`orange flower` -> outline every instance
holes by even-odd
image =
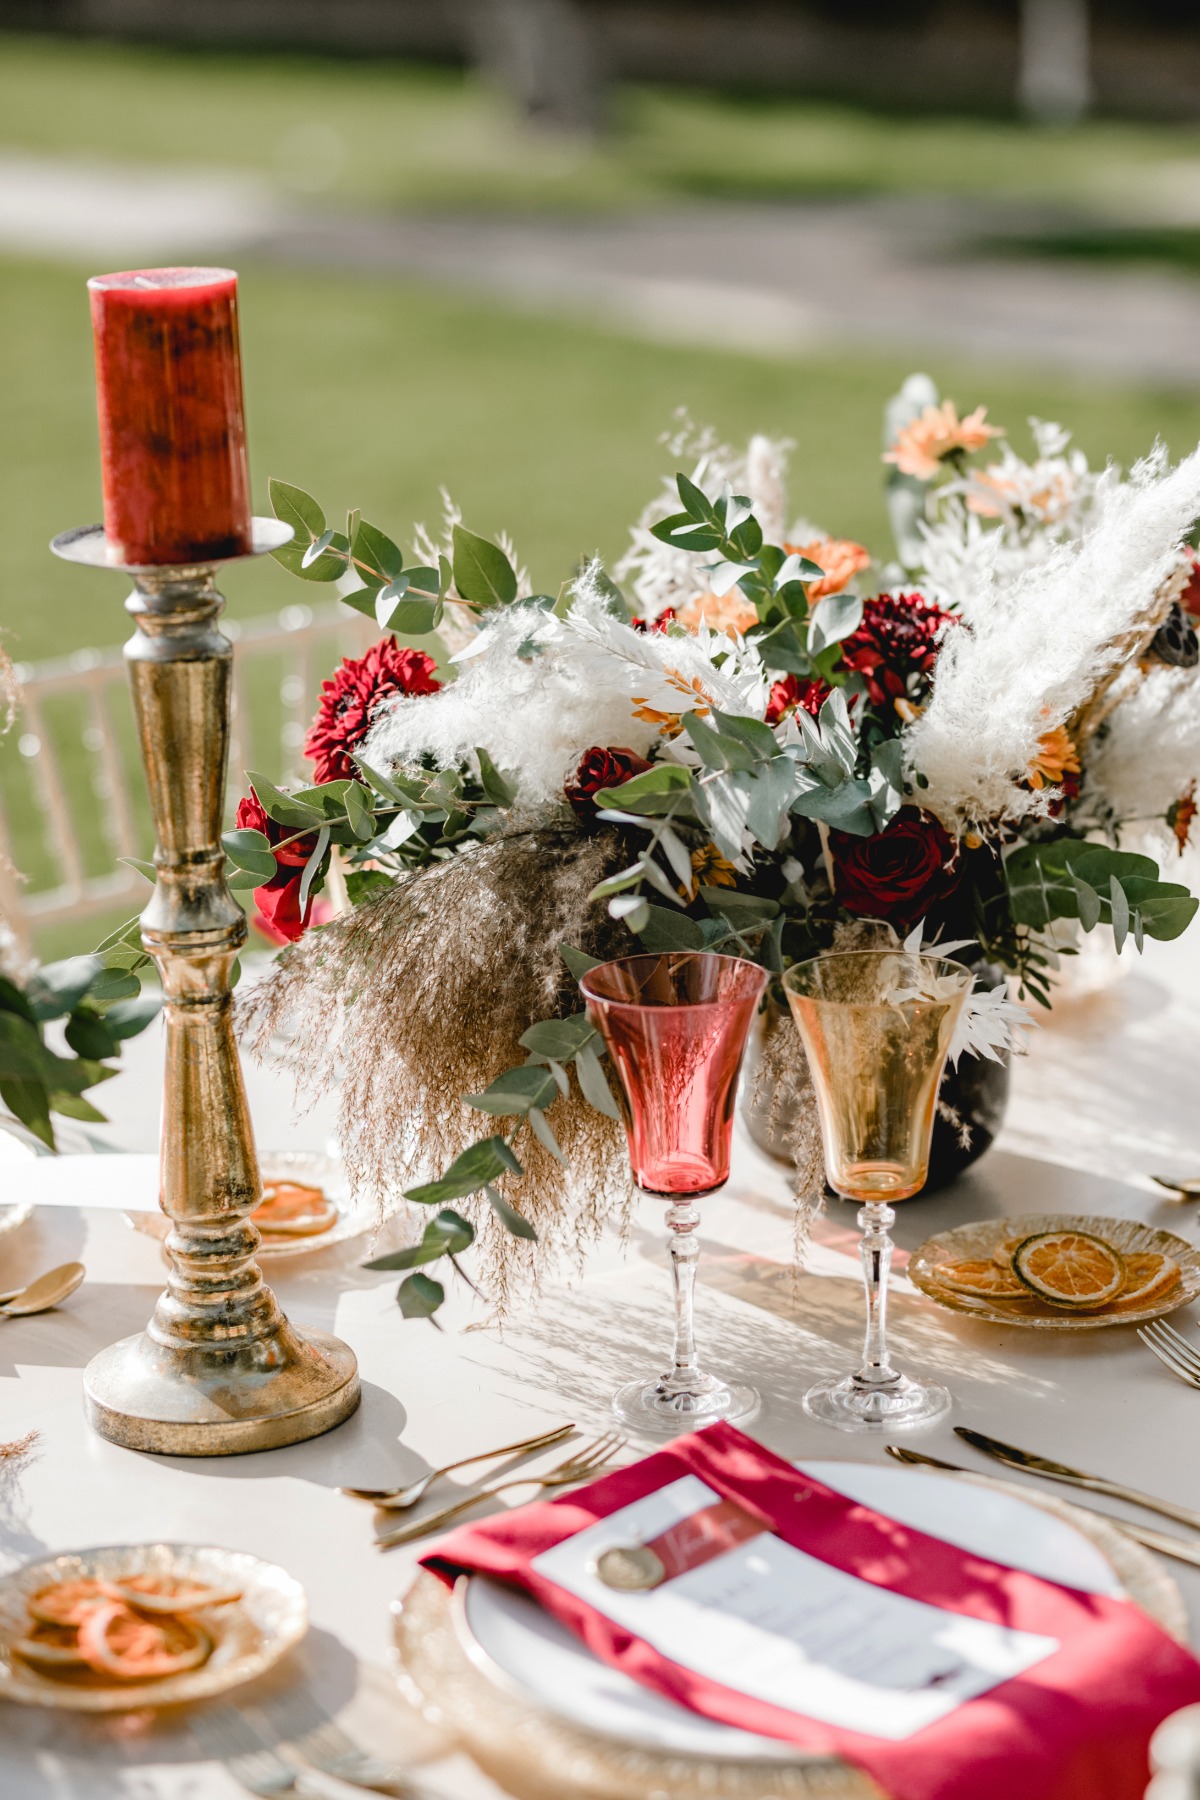
[[[953,402],[946,400],[940,406],[928,405],[918,419],[907,426],[898,434],[893,448],[884,454],[883,460],[895,464],[901,473],[928,482],[936,477],[942,459],[957,452],[972,452],[983,448],[991,438],[1004,435],[1001,430],[985,423],[986,407],[980,407],[960,420]]]
[[[967,508],[981,517],[1001,517],[1006,511],[1021,512],[1052,522],[1062,517],[1070,507],[1074,494],[1071,482],[1061,474],[1051,476],[1042,488],[1027,492],[1017,480],[1005,474],[1001,465],[994,465],[972,473],[972,490],[967,497]]]
[[[687,677],[675,669],[669,668],[664,671],[669,684],[684,696],[688,703],[687,710],[696,712],[700,717],[708,717],[715,702],[705,689],[700,676]],[[663,737],[672,738],[678,736],[682,728],[682,713],[661,710],[650,705],[647,697],[633,696],[633,716],[643,721],[658,726]]]
[[[1038,752],[1026,773],[1029,785],[1037,791],[1047,784],[1059,786],[1068,785],[1071,777],[1078,777],[1081,767],[1076,749],[1065,727],[1058,725],[1040,737]]]
[[[1192,826],[1198,810],[1196,799],[1196,785],[1194,781],[1179,799],[1172,805],[1167,814],[1167,821],[1174,834],[1181,857],[1188,845]]]
[[[728,634],[745,633],[758,622],[758,612],[736,586],[723,596],[708,592],[693,599],[676,612],[676,621],[694,634],[698,634],[702,624],[707,626],[709,630]]]
[[[867,567],[871,561],[870,551],[850,540],[826,538],[799,545],[785,542],[783,547],[788,554],[797,553],[816,563],[823,571],[823,575],[805,586],[810,605],[826,596],[842,592],[857,572]]]
[[[733,864],[726,859],[714,844],[710,843],[691,853],[692,877],[691,893],[686,897],[693,901],[702,886],[735,888],[737,884],[737,874]]]

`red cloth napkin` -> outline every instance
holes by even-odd
[[[481,1572],[521,1587],[574,1632],[596,1656],[644,1685],[711,1719],[789,1742],[813,1755],[836,1755],[864,1770],[895,1800],[1141,1800],[1148,1776],[1148,1738],[1167,1713],[1200,1700],[1200,1663],[1130,1602],[1074,1590],[988,1560],[888,1518],[814,1480],[723,1422],[679,1440],[636,1464],[553,1501],[540,1502],[457,1529],[421,1560],[448,1583],[464,1572]],[[598,1521],[689,1474],[795,1548],[862,1580],[955,1613],[1055,1639],[1059,1647],[1016,1677],[962,1703],[953,1713],[897,1741],[870,1735],[868,1730],[836,1727],[729,1687],[660,1654],[650,1644],[532,1566],[537,1556]]]

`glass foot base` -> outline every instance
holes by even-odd
[[[758,1413],[761,1403],[757,1390],[745,1385],[727,1384],[712,1376],[703,1376],[693,1392],[671,1393],[663,1376],[650,1381],[636,1380],[626,1384],[613,1396],[612,1410],[622,1423],[637,1431],[673,1436],[684,1434],[720,1419],[742,1424]]]
[[[859,1384],[852,1375],[834,1383],[822,1383],[811,1388],[803,1397],[803,1408],[812,1418],[845,1431],[907,1430],[926,1425],[944,1417],[951,1410],[952,1400],[949,1391],[941,1385],[920,1383],[904,1376],[884,1387],[869,1387]]]

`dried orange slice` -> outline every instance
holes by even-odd
[[[38,1622],[27,1636],[12,1642],[11,1650],[25,1661],[49,1674],[81,1671],[88,1667],[78,1647],[77,1633],[74,1628]]]
[[[1144,1251],[1124,1253],[1125,1283],[1117,1298],[1121,1305],[1143,1302],[1160,1293],[1166,1293],[1179,1279],[1179,1265],[1170,1257],[1160,1252]]]
[[[143,1613],[168,1616],[193,1613],[197,1611],[231,1603],[241,1597],[241,1589],[222,1590],[184,1577],[143,1574],[120,1579],[112,1584],[115,1595]]]
[[[994,1260],[937,1264],[933,1270],[934,1278],[943,1286],[955,1292],[982,1299],[1023,1298],[1027,1290],[1011,1271],[999,1267]]]
[[[1066,1230],[1036,1234],[1023,1240],[1013,1254],[1013,1271],[1026,1288],[1049,1304],[1066,1308],[1096,1308],[1113,1299],[1122,1289],[1126,1274],[1121,1256],[1106,1241],[1081,1231]]]
[[[113,1585],[101,1580],[86,1578],[52,1584],[30,1595],[26,1602],[28,1612],[34,1620],[48,1626],[77,1627],[92,1608],[119,1597]]]
[[[260,1230],[272,1234],[296,1236],[317,1235],[329,1229],[337,1220],[338,1210],[335,1204],[328,1200],[321,1189],[287,1181],[264,1183],[262,1201],[249,1216]]]
[[[992,1253],[992,1260],[998,1266],[1011,1273],[1013,1256],[1016,1250],[1024,1240],[1020,1237],[1009,1237],[998,1242]]]
[[[125,1681],[159,1679],[195,1668],[205,1661],[213,1649],[212,1639],[196,1622],[175,1617],[152,1620],[137,1613],[122,1601],[113,1601],[91,1610],[78,1629],[79,1653],[91,1669],[110,1678]]]

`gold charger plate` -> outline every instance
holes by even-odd
[[[338,1217],[325,1231],[309,1235],[275,1234],[261,1227],[256,1259],[283,1259],[309,1255],[361,1236],[379,1222],[375,1205],[355,1200],[350,1191],[342,1164],[335,1158],[308,1152],[260,1153],[260,1171],[264,1182],[289,1181],[320,1188],[337,1209]],[[164,1242],[171,1229],[171,1222],[163,1213],[157,1211],[124,1214],[128,1226],[141,1233]]]
[[[485,1673],[488,1660],[472,1654],[473,1642],[465,1624],[461,1581],[453,1592],[430,1572],[420,1571],[404,1599],[393,1604],[393,1666],[402,1692],[429,1722],[455,1738],[485,1773],[522,1800],[647,1800],[812,1800],[887,1800],[868,1776],[835,1759],[803,1759],[781,1743],[781,1762],[691,1757],[620,1742],[571,1723],[532,1702],[499,1672]],[[1115,1571],[1127,1596],[1180,1643],[1187,1642],[1188,1616],[1176,1584],[1154,1556],[1100,1516],[1013,1482],[966,1473],[944,1478],[1001,1490],[1066,1522],[1097,1547]]]
[[[304,1588],[286,1570],[247,1553],[218,1548],[159,1543],[86,1549],[28,1563],[0,1579],[0,1698],[43,1707],[98,1713],[162,1707],[206,1698],[250,1681],[269,1668],[303,1637],[309,1624]],[[145,1573],[186,1576],[221,1589],[241,1588],[241,1599],[205,1613],[202,1621],[214,1640],[213,1653],[201,1667],[157,1680],[93,1686],[43,1674],[12,1653],[11,1645],[29,1630],[26,1596],[57,1580],[124,1577]]]
[[[906,1273],[916,1287],[942,1307],[990,1322],[1037,1330],[1080,1331],[1141,1322],[1165,1316],[1200,1295],[1200,1250],[1174,1234],[1130,1219],[1058,1214],[999,1217],[960,1227],[928,1238],[910,1257]],[[1169,1255],[1180,1267],[1180,1277],[1175,1286],[1138,1304],[1115,1301],[1093,1311],[1077,1312],[1047,1304],[1033,1295],[1007,1301],[980,1298],[959,1293],[939,1283],[934,1266],[947,1261],[989,1260],[996,1245],[1004,1239],[1070,1229],[1101,1237],[1120,1253],[1151,1251]]]

